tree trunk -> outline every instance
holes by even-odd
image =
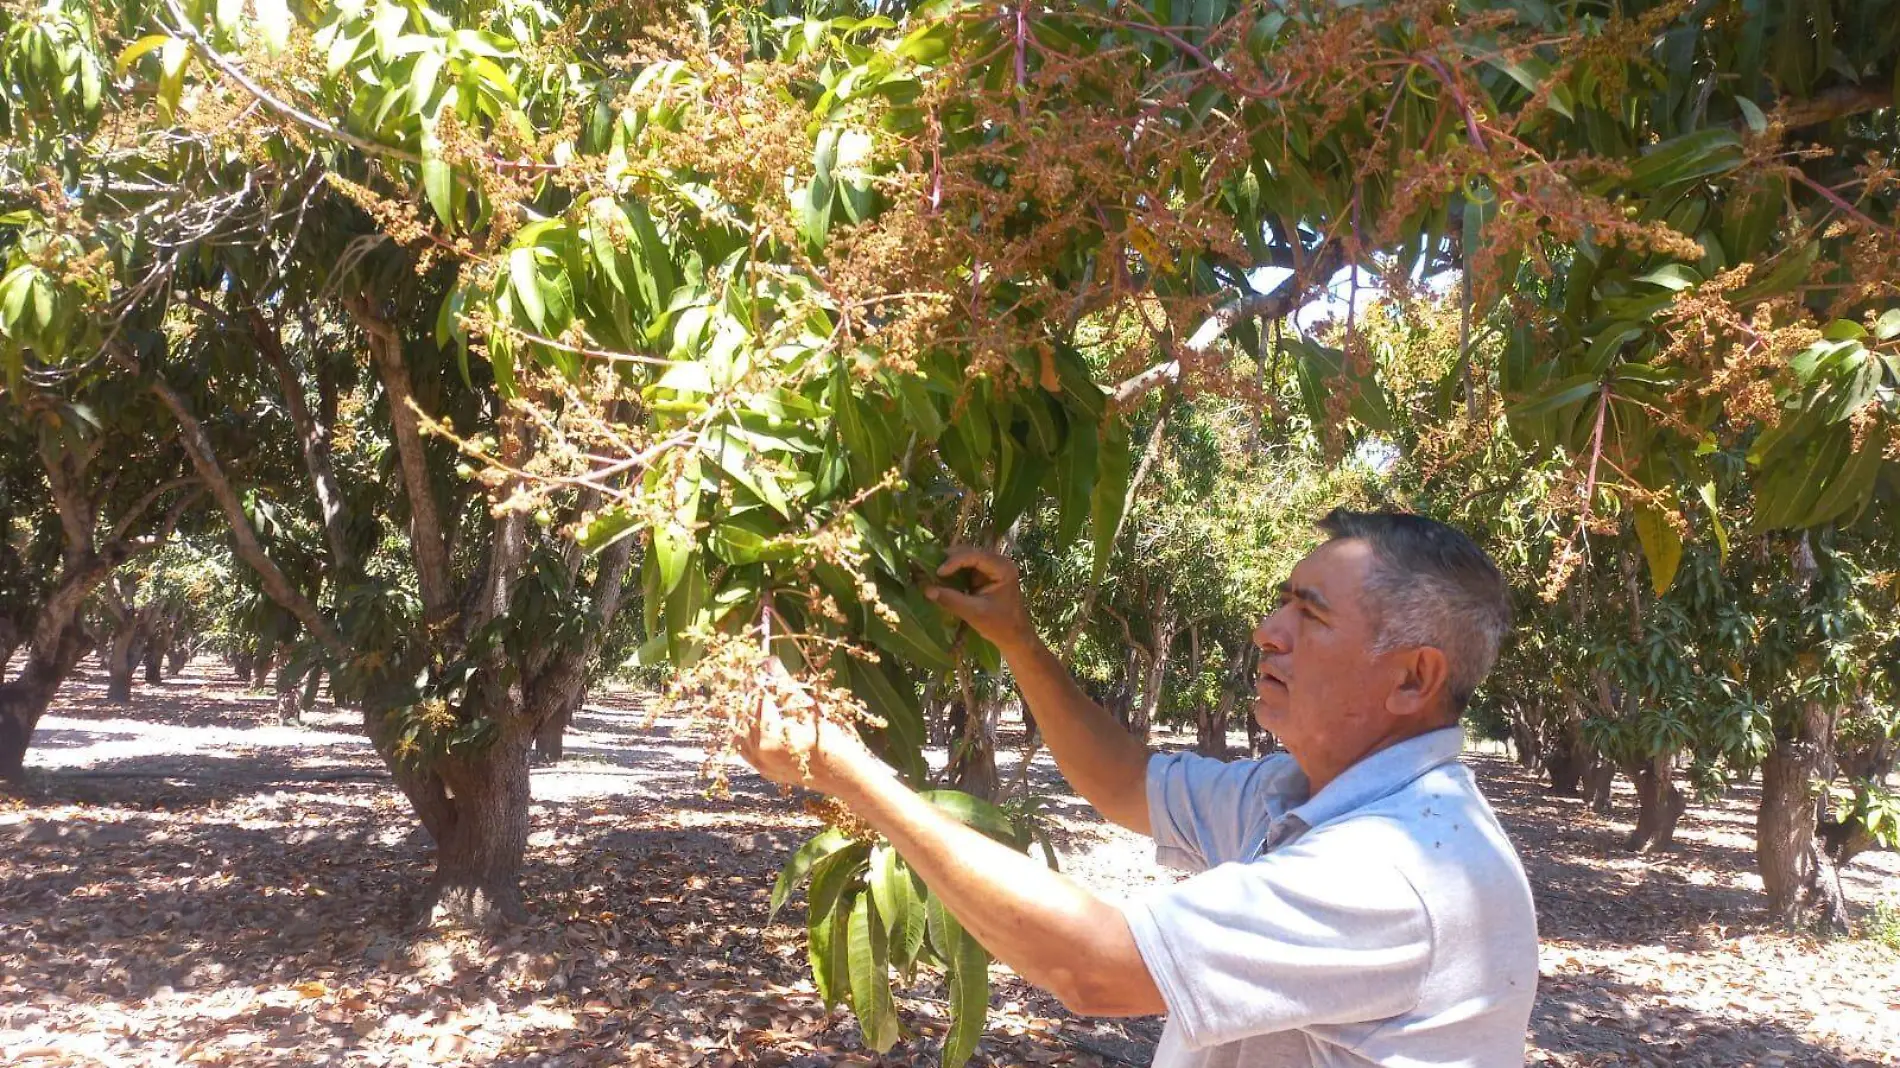
[[[1768,899],[1769,914],[1775,922],[1795,929],[1813,920],[1834,931],[1846,931],[1845,905],[1834,864],[1818,840],[1818,797],[1816,785],[1831,776],[1832,711],[1817,701],[1806,702],[1791,737],[1778,739],[1762,765],[1762,797],[1757,819],[1757,865]]]
[[[1210,711],[1205,712],[1198,724],[1197,752],[1222,761],[1228,758],[1227,731],[1233,708],[1237,702],[1244,683],[1245,647],[1244,643],[1228,656],[1222,675],[1223,683],[1218,704]]]
[[[1141,697],[1134,710],[1129,727],[1131,732],[1144,745],[1148,742],[1155,716],[1158,710],[1165,685],[1170,652],[1176,626],[1175,610],[1165,589],[1161,593],[1154,617],[1153,640]]]
[[[29,645],[25,662],[16,679],[0,684],[0,781],[20,779],[23,775],[24,758],[36,728],[61,684],[83,656],[83,638],[77,624],[69,623],[55,634],[36,626],[36,642]]]
[[[1556,731],[1541,755],[1542,762],[1551,779],[1550,792],[1556,796],[1577,797],[1582,795],[1581,784],[1595,754],[1583,737],[1580,725],[1581,716],[1574,711]]]
[[[179,641],[175,635],[167,650],[165,660],[165,671],[168,676],[177,676],[192,657],[192,643],[188,641]]]
[[[288,646],[280,646],[273,660],[279,665],[273,681],[274,703],[277,721],[302,726],[301,679],[291,666],[291,655]]]
[[[1624,842],[1625,848],[1644,853],[1665,850],[1672,846],[1674,832],[1687,803],[1686,797],[1673,781],[1672,754],[1665,754],[1624,769],[1636,787],[1639,799],[1639,811],[1635,828]]]
[[[160,638],[148,643],[143,659],[144,681],[149,685],[159,685],[163,684],[166,649]]]
[[[141,634],[142,628],[134,616],[123,621],[114,631],[107,653],[108,682],[106,696],[109,702],[117,704],[129,703],[135,675],[139,666],[142,650]]]
[[[545,718],[535,731],[533,742],[536,762],[547,765],[560,764],[564,754],[564,734],[584,702],[585,692],[583,688],[553,713]]]
[[[960,702],[964,707],[961,730],[954,743],[951,758],[951,781],[961,790],[987,800],[994,800],[998,795],[1000,783],[995,760],[995,730],[1000,701],[993,701],[976,692],[969,679],[967,667],[960,666]]]
[[[1601,815],[1610,815],[1612,811],[1612,794],[1616,768],[1613,762],[1598,755],[1585,778],[1585,795],[1588,799],[1591,811]]]
[[[529,762],[530,736],[523,730],[504,727],[490,746],[476,754],[443,762],[440,772],[447,818],[439,815],[430,830],[437,843],[436,870],[419,909],[418,922],[424,925],[488,927],[523,922],[528,918],[518,883],[529,834],[530,785]],[[520,717],[503,715],[498,722]]]
[[[0,780],[19,780],[23,775],[24,758],[38,722],[45,712],[58,688],[60,677],[54,676],[30,659],[17,679],[0,685]]]

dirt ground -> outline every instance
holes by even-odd
[[[701,743],[675,722],[649,724],[632,699],[606,700],[579,716],[561,766],[535,770],[532,850],[524,881],[537,922],[498,941],[410,933],[406,905],[427,876],[427,844],[348,714],[320,707],[301,728],[272,724],[269,698],[247,692],[218,665],[203,660],[160,687],[140,686],[130,707],[104,705],[100,676],[77,678],[37,733],[27,788],[0,796],[0,1065],[932,1065],[942,1032],[943,991],[925,978],[899,1002],[911,1037],[881,1060],[863,1050],[848,1012],[825,1014],[805,973],[800,906],[766,924],[770,880],[788,850],[818,825],[792,801],[740,774],[728,799],[702,796]],[[1748,789],[1688,812],[1674,853],[1638,858],[1615,850],[1634,806],[1626,793],[1613,819],[1548,796],[1496,752],[1469,755],[1525,858],[1537,896],[1544,950],[1530,1061],[1540,1065],[1900,1065],[1900,952],[1870,937],[1824,942],[1777,933],[1766,924],[1750,854],[1754,796]],[[1079,1020],[998,969],[982,1064],[1145,1065],[1160,1022]],[[1044,757],[1029,778],[1049,799],[1063,869],[1104,894],[1126,898],[1168,879],[1136,837],[1104,824],[1064,789]],[[1879,900],[1900,908],[1900,857],[1871,856],[1848,871],[1848,894],[1863,915]]]

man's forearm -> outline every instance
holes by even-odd
[[[1110,715],[1083,692],[1052,651],[1033,634],[1002,649],[1022,695],[1061,771],[1078,793],[1109,820],[1138,833],[1151,834],[1145,783],[1149,752]]]
[[[857,815],[887,837],[899,853],[966,928],[993,956],[1030,982],[1057,995],[1074,1011],[1097,1015],[1139,1015],[1163,1011],[1163,1002],[1120,911],[1041,863],[962,824],[911,791],[882,769],[862,766],[848,770],[827,787]]]

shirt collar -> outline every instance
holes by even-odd
[[[1306,828],[1313,828],[1392,793],[1434,768],[1457,758],[1463,746],[1462,727],[1454,726],[1435,730],[1410,738],[1368,755],[1349,767],[1317,793],[1286,814],[1299,819]]]

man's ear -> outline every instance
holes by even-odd
[[[1403,670],[1399,685],[1388,696],[1388,710],[1397,715],[1426,718],[1439,716],[1449,704],[1449,663],[1443,652],[1432,646],[1421,646],[1405,651],[1400,665]]]

